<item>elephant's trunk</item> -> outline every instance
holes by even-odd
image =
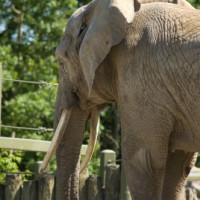
[[[79,171],[80,167],[79,160],[81,147],[82,145],[83,135],[90,112],[91,111],[82,111],[77,105],[72,111],[71,115],[66,128],[62,139],[59,145],[56,153],[57,165],[57,176],[60,199],[65,200],[77,200],[78,198],[79,186]]]
[[[80,171],[80,173],[86,168],[92,156],[95,146],[98,134],[99,124],[99,110],[97,109],[93,109],[91,113],[91,120],[90,131],[90,135],[89,142],[86,154],[84,160],[81,164]]]
[[[58,125],[56,130],[51,144],[47,153],[39,170],[39,174],[40,174],[45,170],[47,166],[50,161],[51,158],[55,152],[61,140],[67,125],[71,114],[71,110],[64,109],[62,112],[62,114]]]
[[[79,181],[79,173],[84,170],[90,160],[95,146],[97,135],[99,123],[99,109],[93,109],[91,113],[91,117],[90,136],[89,143],[86,155],[81,167],[81,170],[79,170],[79,159],[80,153],[83,137],[83,135],[90,112],[91,111],[82,111],[77,106],[71,110],[64,109],[60,118],[58,125],[57,125],[57,121],[55,118],[55,127],[57,126],[54,136],[48,152],[45,157],[42,165],[40,168],[39,173],[42,173],[45,169],[53,154],[57,150],[56,156],[57,160],[58,176],[57,175],[60,192],[59,192],[61,199],[69,200],[74,200],[78,199]]]

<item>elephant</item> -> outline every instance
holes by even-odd
[[[197,156],[196,152],[200,151],[200,60],[200,11],[195,9],[186,3],[178,3],[183,1],[179,1],[175,4],[163,2],[153,2],[147,1],[143,3],[131,0],[96,0],[78,9],[69,20],[63,37],[56,50],[56,54],[59,66],[59,84],[55,106],[54,126],[55,132],[50,148],[45,157],[44,162],[40,169],[40,173],[43,172],[52,155],[56,150],[56,155],[58,171],[59,190],[61,200],[79,200],[78,193],[80,167],[79,158],[86,122],[91,119],[90,139],[87,156],[81,167],[81,172],[90,159],[95,144],[99,121],[99,112],[108,102],[117,102],[121,126],[121,138],[122,158],[132,198],[136,200],[184,200],[184,187],[188,175],[195,162]]]

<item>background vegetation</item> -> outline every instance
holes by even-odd
[[[3,78],[37,81],[44,81],[52,83],[57,83],[58,73],[58,66],[54,55],[56,47],[64,31],[69,16],[80,6],[89,2],[89,0],[43,0],[38,2],[37,0],[0,0],[0,62],[3,67]],[[53,116],[54,104],[57,87],[40,87],[36,85],[17,83],[9,81],[3,81],[2,118],[2,124],[15,126],[32,127],[44,127],[51,128],[53,123]],[[101,114],[100,138],[96,148],[94,164],[98,160],[98,153],[100,149],[110,148],[116,150],[120,158],[120,127],[117,112],[117,108],[115,104],[110,104]],[[40,153],[20,152],[13,152],[0,150],[0,171],[8,171],[10,172],[34,170],[33,167],[36,160],[41,160],[44,155]],[[37,132],[2,128],[1,132],[2,136],[38,139],[51,140],[53,133],[45,132],[41,134]],[[189,0],[195,7],[200,9],[200,4],[199,0]],[[90,165],[90,170],[97,172],[98,166],[94,165]],[[55,162],[52,162],[51,168],[55,170]],[[0,180],[3,180],[4,174],[0,174]],[[87,142],[88,136],[86,132],[85,142]]]

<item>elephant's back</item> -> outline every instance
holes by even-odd
[[[169,105],[168,108],[174,116],[181,114],[190,116],[193,111],[199,111],[200,88],[199,90],[200,81],[200,11],[193,9],[184,8],[184,7],[172,4],[160,3],[145,4],[139,12],[136,15],[132,23],[127,26],[127,34],[125,40],[129,49],[129,54],[131,54],[133,58],[133,65],[128,65],[127,74],[132,74],[134,77],[133,87],[138,82],[142,89],[141,91],[148,93],[150,87],[149,97],[160,105]],[[196,118],[200,119],[199,113]],[[153,98],[150,93],[154,94]]]
[[[140,10],[136,14],[132,23],[128,24],[127,26],[125,38],[129,45],[136,45],[142,41],[148,43],[152,45],[156,45],[160,43],[168,45],[173,44],[178,42],[182,44],[191,43],[195,43],[196,47],[200,45],[200,12],[199,10],[173,4],[165,3],[160,3],[151,3],[142,5]]]

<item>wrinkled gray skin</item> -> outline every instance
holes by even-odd
[[[200,12],[192,8],[166,3],[151,3],[140,6],[137,1],[135,5],[136,11],[131,0],[112,0],[97,0],[77,10],[69,20],[65,33],[57,49],[56,53],[60,67],[59,88],[56,102],[55,127],[57,126],[62,108],[73,109],[66,131],[57,151],[58,177],[61,200],[78,200],[79,157],[85,125],[93,108],[99,107],[108,102],[117,102],[119,106],[122,134],[122,153],[129,187],[133,200],[182,200],[187,176],[196,160],[196,152],[200,151],[200,23]]]

